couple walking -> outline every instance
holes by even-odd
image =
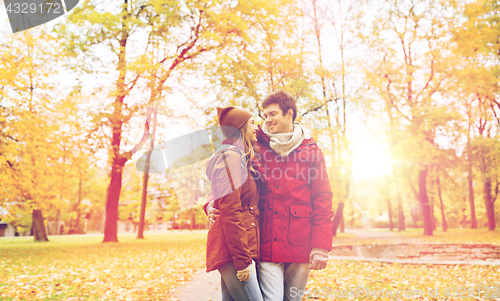
[[[263,101],[264,128],[256,127],[252,114],[244,109],[232,107],[217,108],[220,126],[226,138],[216,153],[208,162],[206,172],[211,182],[212,198],[204,207],[212,223],[207,238],[207,272],[217,269],[221,275],[222,300],[263,300],[268,301],[301,300],[306,287],[310,270],[320,270],[326,267],[332,244],[332,195],[323,155],[316,143],[306,132],[300,123],[294,121],[297,115],[296,105],[291,95],[284,91],[278,91],[266,96]]]

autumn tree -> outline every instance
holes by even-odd
[[[321,146],[328,164],[331,183],[334,194],[335,204],[345,202],[349,195],[351,172],[350,161],[352,145],[347,137],[348,98],[353,98],[348,91],[352,87],[347,80],[350,57],[344,56],[344,52],[351,46],[354,27],[349,25],[353,16],[352,7],[340,9],[340,15],[336,8],[323,1],[283,1],[273,2],[273,9],[267,12],[274,17],[262,20],[258,29],[251,32],[251,42],[241,43],[236,51],[226,51],[207,72],[213,85],[220,89],[217,98],[226,105],[235,105],[242,106],[261,116],[261,99],[267,94],[279,89],[283,89],[291,93],[296,98],[299,114],[297,120],[303,123],[312,130],[312,134]],[[337,44],[330,42],[337,39]]]
[[[182,70],[188,69],[195,60],[203,58],[210,59],[222,49],[244,39],[249,28],[257,25],[253,22],[254,16],[263,15],[267,3],[224,1],[220,2],[204,1],[176,1],[170,2],[147,0],[130,2],[126,0],[106,3],[95,1],[87,1],[68,18],[69,25],[60,27],[61,38],[65,39],[68,52],[84,62],[89,62],[93,59],[106,61],[105,57],[97,58],[96,49],[106,50],[113,59],[106,62],[113,66],[113,87],[107,96],[111,101],[106,104],[101,112],[95,114],[96,129],[106,127],[111,133],[97,138],[104,138],[109,147],[110,183],[107,194],[105,235],[103,242],[117,241],[117,219],[123,167],[133,154],[131,144],[124,136],[130,129],[130,121],[142,107],[162,99],[169,90],[169,81],[177,72],[182,80]],[[147,97],[134,98],[132,91],[139,87],[148,92]],[[80,65],[79,68],[96,71],[92,66]],[[99,136],[99,132],[95,130],[95,137]],[[108,72],[102,69],[98,73]]]
[[[461,59],[461,63],[456,67],[460,71],[457,80],[457,89],[460,93],[466,111],[467,129],[467,150],[469,190],[470,198],[473,202],[474,195],[472,180],[473,167],[477,166],[480,172],[483,185],[483,195],[489,230],[493,231],[495,227],[495,208],[494,203],[498,194],[498,156],[498,140],[500,120],[500,110],[498,76],[500,57],[500,29],[499,20],[500,6],[496,1],[482,0],[465,4],[461,8],[466,18],[464,22],[454,28],[454,39],[457,44],[455,52]],[[475,215],[470,226],[476,228]]]
[[[373,3],[377,16],[371,24],[371,31],[366,33],[364,40],[373,55],[368,62],[367,75],[371,90],[377,94],[389,115],[397,119],[397,124],[403,126],[405,133],[398,148],[399,152],[397,158],[403,162],[407,180],[415,196],[420,202],[424,219],[424,235],[432,235],[432,207],[429,200],[427,183],[429,171],[436,160],[437,138],[439,128],[447,128],[452,116],[443,98],[449,85],[452,66],[446,51],[450,39],[448,33],[452,20],[441,13],[449,5],[445,2],[407,1],[390,1],[382,3]],[[415,184],[415,170],[417,175]]]
[[[232,105],[240,106],[262,117],[261,101],[264,96],[278,89],[285,89],[297,98],[306,97],[309,92],[309,73],[305,55],[307,51],[299,27],[299,20],[301,14],[294,1],[286,0],[268,1],[265,8],[266,14],[253,14],[248,21],[259,25],[246,32],[246,39],[242,39],[233,47],[223,49],[211,64],[206,66],[205,73],[210,82],[210,89],[217,88],[217,104]],[[212,104],[210,110],[214,109],[216,105]]]
[[[51,205],[57,203],[56,199],[60,187],[54,179],[60,164],[60,149],[56,146],[58,138],[57,133],[61,120],[51,118],[52,111],[59,105],[60,99],[59,95],[63,95],[62,86],[58,86],[48,77],[57,76],[56,66],[61,60],[60,47],[56,39],[45,31],[35,31],[31,30],[17,34],[13,37],[7,37],[2,42],[0,68],[5,75],[0,82],[2,115],[5,128],[2,132],[3,141],[2,145],[1,162],[2,167],[1,172],[3,179],[2,199],[10,215],[5,220],[15,220],[22,216],[31,216],[33,220],[29,224],[25,222],[23,226],[32,228],[35,241],[48,241],[43,214]]]
[[[352,153],[353,149],[352,138],[348,133],[348,124],[349,107],[355,107],[356,99],[356,82],[349,77],[355,72],[353,56],[348,54],[354,43],[358,32],[359,10],[354,1],[313,1],[303,1],[304,11],[309,11],[310,29],[315,42],[310,42],[318,48],[315,60],[317,65],[314,74],[320,83],[316,89],[319,101],[319,106],[312,107],[314,111],[319,109],[324,110],[326,123],[325,129],[330,143],[325,145],[325,150],[331,154],[331,182],[338,204],[336,215],[340,217],[340,232],[344,232],[345,225],[343,215],[343,204],[348,202],[352,186]],[[334,236],[338,227],[334,222]]]

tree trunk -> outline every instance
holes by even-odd
[[[61,235],[60,231],[61,219],[61,214],[60,210],[58,210],[57,219],[57,224],[56,235]]]
[[[117,235],[118,207],[121,189],[123,168],[127,160],[123,158],[119,157],[115,157],[112,162],[112,166],[110,184],[107,193],[105,224],[104,233],[104,237],[103,242],[118,242]]]
[[[390,231],[393,231],[394,226],[393,225],[392,207],[391,204],[389,193],[389,179],[386,170],[386,195],[387,199],[388,211],[389,223]]]
[[[191,207],[190,214],[191,220],[190,231],[193,231],[194,225],[194,209],[195,208]]]
[[[151,158],[152,149],[148,152],[147,156],[146,161],[145,171],[143,179],[143,187],[141,204],[140,213],[140,217],[137,236],[137,239],[144,239],[144,234],[145,212],[147,201],[147,190],[149,174],[150,156]]]
[[[468,179],[469,202],[470,206],[471,214],[471,229],[475,229],[477,228],[477,224],[475,211],[474,196],[473,182],[472,169],[472,162],[469,162]]]
[[[37,241],[49,241],[47,236],[45,227],[44,222],[43,215],[41,210],[33,210],[32,215],[32,225],[34,240]]]
[[[475,211],[474,196],[473,182],[472,157],[472,153],[470,139],[470,135],[468,135],[467,147],[468,173],[468,183],[469,197],[469,201],[471,212],[471,229],[475,229],[477,228],[477,224]],[[469,133],[470,131],[470,125],[469,127]]]
[[[491,184],[491,179],[490,177],[486,177],[484,184],[484,195],[485,205],[488,223],[488,230],[490,231],[494,231],[496,226],[495,225],[495,220],[494,205],[491,190],[492,185]]]
[[[403,208],[402,203],[401,194],[399,184],[399,179],[397,173],[395,175],[396,188],[397,192],[397,196],[398,216],[398,231],[401,231],[405,230],[405,220]]]
[[[82,179],[81,174],[80,172],[79,187],[78,198],[78,202],[76,208],[75,207],[77,214],[76,220],[75,233],[77,234],[85,232],[86,231],[79,231],[79,228],[80,214],[81,216],[80,211],[79,205],[81,204],[82,198]]]
[[[435,215],[435,208],[434,203],[435,205],[434,198],[433,198],[429,200],[431,216],[432,227],[433,231],[435,231],[437,226]]]
[[[58,210],[56,230],[56,235],[61,235],[60,231],[61,223],[61,214],[60,210]],[[63,204],[64,185],[64,176],[62,179],[62,183],[60,197],[60,204]],[[66,158],[64,154],[63,157],[63,164],[65,164]],[[63,151],[66,151],[66,149],[63,145]],[[63,172],[64,174],[64,169]],[[71,222],[70,223],[71,225]]]
[[[352,173],[351,155],[350,151],[348,147],[348,143],[346,138],[346,134],[344,131],[343,136],[344,148],[348,154],[347,171],[346,181],[345,186],[345,202],[347,202],[350,192],[351,177]],[[343,233],[345,232],[345,219],[342,211],[340,227],[340,232]]]
[[[127,155],[120,154],[120,148],[124,121],[123,110],[124,99],[127,94],[128,87],[125,82],[127,73],[126,50],[127,43],[130,32],[127,23],[127,19],[129,16],[127,9],[128,0],[124,0],[125,5],[124,8],[125,12],[122,17],[122,29],[120,33],[118,60],[116,70],[119,72],[116,84],[116,96],[113,104],[114,110],[112,114],[109,118],[110,124],[112,131],[111,150],[109,155],[112,166],[111,167],[110,184],[107,191],[106,212],[104,234],[103,242],[118,242],[117,235],[118,207],[122,182],[123,167],[128,159]]]
[[[341,217],[340,228],[340,233],[345,233],[345,226],[343,213]]]
[[[431,175],[431,192],[429,196],[428,195],[430,205],[431,215],[432,227],[433,231],[435,231],[437,227],[437,224],[435,216],[435,200],[436,194],[435,196],[436,188],[435,177],[432,176],[432,172]]]
[[[448,228],[445,212],[444,205],[443,203],[441,190],[440,185],[440,180],[438,175],[436,175],[436,183],[438,191],[438,195],[440,202],[440,208],[442,219],[442,224],[443,232],[447,232],[447,226]]]
[[[410,206],[411,208],[411,214],[412,218],[413,226],[415,229],[419,227],[418,226],[416,222],[415,210],[414,209],[413,210],[414,206]],[[420,201],[419,202],[420,204]]]
[[[60,208],[57,213],[56,234],[55,232],[56,235],[60,235],[61,215]],[[63,195],[64,179],[63,181],[60,196],[60,204],[63,204]],[[65,158],[63,158],[63,163],[65,163]],[[71,220],[70,223],[71,225]]]
[[[336,209],[333,221],[333,236],[337,236],[336,235],[337,230],[342,218],[342,214],[344,205],[343,201],[342,203],[341,201],[337,207],[337,211]]]
[[[148,133],[150,137],[150,149],[147,154],[145,170],[144,178],[143,183],[143,191],[142,195],[141,206],[139,226],[137,237],[139,239],[144,239],[144,234],[145,213],[147,202],[147,192],[148,182],[149,176],[150,162],[151,155],[154,149],[155,140],[154,140],[156,128],[157,118],[156,106],[153,115],[153,120],[152,133],[149,132],[150,122],[147,127]],[[152,97],[157,94],[152,92]]]
[[[424,236],[433,236],[432,220],[430,204],[428,199],[426,183],[427,179],[427,167],[419,171],[419,188],[420,202],[422,207],[424,227]]]
[[[79,207],[76,211],[77,215],[76,216],[75,232],[73,233],[78,234],[83,234],[82,226],[81,228],[80,225],[80,218],[81,214],[80,209]]]

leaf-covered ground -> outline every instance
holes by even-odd
[[[332,300],[394,300],[398,299],[405,300],[415,299],[420,300],[486,300],[486,294],[489,289],[488,299],[500,300],[500,266],[421,265],[417,264],[406,265],[355,261],[341,261],[335,260],[329,262],[326,269],[322,271],[315,271],[310,274],[306,295],[312,297],[307,299]],[[481,298],[479,298],[479,290],[481,290]],[[493,287],[497,289],[490,289],[486,287]]]
[[[500,300],[500,266],[441,265],[397,264],[370,262],[333,260],[328,263],[328,267],[322,271],[314,271],[310,275],[305,299],[332,300],[395,300],[399,299],[408,300],[412,299],[425,300]],[[362,244],[369,243],[374,244],[418,241],[422,242],[461,243],[484,243],[500,245],[500,231],[495,231],[463,229],[449,229],[448,232],[435,231],[433,237],[423,237],[423,229],[410,229],[403,232],[383,230],[366,233],[357,233],[353,230],[349,233],[339,233],[334,240],[334,244]],[[397,295],[390,298],[391,293]]]
[[[119,235],[119,243],[101,243],[103,236],[50,236],[50,242],[34,243],[32,237],[8,238],[0,238],[0,300],[170,300],[177,286],[191,279],[195,272],[205,267],[205,251],[206,233],[196,233],[182,232],[178,233],[155,235],[146,235],[146,240],[138,240],[132,235]]]
[[[147,235],[145,240],[138,241],[133,235],[119,237],[120,243],[101,244],[102,236],[52,236],[49,243],[34,243],[32,237],[10,238],[0,238],[0,300],[172,300],[177,286],[190,280],[197,271],[204,270],[206,232],[181,232],[168,234]],[[311,272],[306,292],[295,291],[299,294],[305,293],[305,300],[411,300],[475,300],[500,299],[500,292],[492,288],[500,289],[500,266],[411,265],[332,260],[325,270]],[[411,230],[386,234],[387,231],[378,231],[375,236],[362,238],[351,233],[340,233],[333,243],[378,243],[413,240],[461,243],[500,243],[500,231],[491,232],[484,230],[451,230],[446,233],[436,231],[434,237],[424,238],[419,230]]]

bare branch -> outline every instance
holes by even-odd
[[[338,98],[334,98],[336,99],[330,99],[328,100],[324,103],[319,106],[312,109],[308,110],[302,114],[302,117],[309,113],[317,111],[322,108],[325,107],[323,106],[329,102],[330,102],[334,101],[337,102]]]
[[[490,106],[491,106],[493,112],[496,119],[497,119],[497,123],[500,124],[500,116],[498,116],[494,106],[494,102],[498,107],[500,110],[500,103],[494,99],[487,97],[487,98],[491,100]]]
[[[194,27],[191,28],[192,32],[194,31],[194,34],[193,34],[183,43],[178,46],[176,53],[182,46],[187,45],[175,59],[168,71],[173,70],[178,64],[184,60],[184,56],[187,52],[193,48],[198,40],[199,36],[199,32],[201,25],[201,14],[198,20],[198,24]],[[168,58],[168,57],[160,61],[159,64],[163,64]]]
[[[6,137],[11,138],[9,139],[13,140],[17,142],[21,142],[19,140],[9,135],[6,135]]]
[[[386,87],[386,89],[387,95],[391,104],[393,108],[395,108],[398,113],[410,122],[411,122],[411,119],[403,113],[400,110],[397,106],[394,100],[390,91],[390,87],[392,83],[392,81],[387,73],[383,76],[388,79],[388,83]]]
[[[136,152],[140,150],[147,140],[149,136],[148,132],[146,131],[145,130],[143,136],[138,144],[131,150],[127,152],[123,153],[123,157],[128,159],[132,157]]]
[[[141,75],[139,72],[133,80],[132,80],[127,84],[125,84],[128,88],[129,91],[132,90],[137,82]],[[130,83],[131,85],[129,88]]]
[[[433,59],[431,61],[431,68],[430,73],[431,73],[429,78],[425,85],[418,94],[417,94],[415,99],[418,100],[418,99],[423,92],[428,88],[431,82],[434,78],[434,65],[435,59],[434,61],[434,56],[433,54]],[[435,89],[434,90],[435,92]]]

